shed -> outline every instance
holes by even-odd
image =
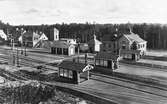
[[[119,65],[118,60],[119,56],[115,54],[106,52],[99,52],[101,53],[97,53],[95,57],[95,66],[98,66],[106,68],[111,69],[113,70],[118,68],[118,63]]]
[[[79,63],[70,61],[64,61],[58,65],[59,69],[58,71],[58,75],[59,77],[67,79],[77,84],[82,82],[84,80],[89,80],[89,71],[93,69],[93,66],[92,66],[88,64]]]

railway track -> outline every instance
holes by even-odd
[[[114,77],[110,76],[108,76],[100,74],[91,73],[92,75],[97,76],[105,77],[110,79],[119,81],[120,83],[113,83],[112,81],[102,80],[99,78],[90,78],[97,81],[99,81],[110,84],[124,88],[126,88],[132,90],[138,91],[144,93],[145,93],[156,96],[161,97],[165,99],[167,99],[167,96],[165,95],[158,94],[153,92],[150,92],[146,90],[142,90],[137,88],[132,88],[134,87],[122,85],[121,82],[123,82],[131,84],[136,84],[140,86],[150,87],[163,91],[167,91],[167,89],[166,88],[150,85],[148,85],[141,83],[133,81],[131,81],[127,80]],[[15,80],[17,79],[22,80],[32,79],[31,78],[31,76],[25,74],[20,72],[21,73],[16,73],[20,75],[12,74],[8,72],[3,71],[2,73],[7,76],[8,75]],[[32,66],[30,67],[34,66],[30,63],[28,62],[31,61],[33,63],[40,63],[41,65],[41,61],[35,59],[20,57],[20,59],[22,59],[21,63],[19,63],[25,66]],[[8,60],[7,56],[0,56],[0,58],[1,58],[5,60],[7,59]],[[91,93],[98,93],[95,91],[93,92]],[[150,99],[145,98],[145,99],[150,100]],[[87,87],[82,87],[85,88]],[[91,89],[94,90],[96,89]]]
[[[113,76],[106,75],[102,74],[95,72],[97,73],[93,72],[90,72],[92,75],[99,76],[103,77],[117,80],[129,83],[136,84],[142,86],[155,88],[161,90],[167,91],[167,85],[163,85],[163,87],[150,84],[148,84],[144,82],[134,81],[121,78]]]
[[[159,93],[153,92],[154,90],[158,90],[164,92],[164,90],[167,94],[167,89],[165,88],[160,87],[156,86],[154,86],[150,85],[152,86],[145,84],[133,81],[131,81],[123,79],[110,76],[108,76],[100,74],[94,73],[90,73],[95,76],[99,76],[105,78],[107,78],[113,81],[103,80],[99,78],[95,78],[91,77],[89,78],[91,79],[102,82],[109,84],[118,86],[124,88],[130,89],[138,91],[149,94],[159,96],[164,98],[167,99],[167,95],[157,94]],[[132,84],[148,88],[148,87],[152,89],[153,89],[153,91],[148,91],[144,89],[140,89],[136,87],[130,86],[131,84],[132,86]],[[127,85],[122,84],[122,82],[127,83],[129,83],[129,85]]]

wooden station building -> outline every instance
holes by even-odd
[[[101,67],[114,70],[115,69],[117,69],[119,64],[118,62],[119,58],[119,56],[115,54],[106,52],[99,52],[101,53],[97,53],[95,57],[95,66],[97,67]]]
[[[75,55],[75,45],[69,43],[64,41],[61,41],[57,40],[59,41],[54,41],[51,46],[51,52],[52,54],[63,55],[69,55],[67,56]]]
[[[140,59],[141,55],[141,50],[121,50],[120,53],[122,58],[128,60],[138,61]]]
[[[71,61],[64,61],[58,65],[59,69],[58,72],[58,76],[62,78],[66,79],[73,82],[74,83],[78,84],[85,80],[89,80],[89,71],[93,69],[93,66],[92,66],[88,64],[79,63]]]

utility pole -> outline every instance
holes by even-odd
[[[17,67],[19,67],[19,59],[18,50],[18,46],[17,48]]]
[[[79,60],[80,48],[80,42],[79,38],[77,38],[78,48],[78,62],[79,64]]]
[[[14,38],[12,36],[11,40],[11,44],[12,50],[11,49],[12,53],[13,59],[12,61],[12,64],[15,65],[15,59],[14,46]]]
[[[25,56],[27,56],[26,49],[26,47],[27,43],[25,41],[25,46],[24,53],[25,51]]]

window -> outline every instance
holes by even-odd
[[[63,76],[63,69],[60,69],[60,76]]]
[[[68,77],[68,70],[65,70],[64,68],[64,77]]]
[[[107,67],[108,65],[108,63],[105,59],[104,61],[104,66]]]
[[[73,78],[73,74],[71,70],[69,70],[69,78]]]
[[[122,41],[122,44],[126,44],[126,42],[124,41]]]
[[[126,49],[126,45],[125,47],[123,44],[122,49]]]
[[[100,65],[100,62],[99,61],[101,60],[97,59],[96,61],[96,65]]]
[[[103,66],[103,59],[100,59],[100,66]]]
[[[115,50],[116,46],[115,41],[113,45],[113,46]]]
[[[103,46],[106,47],[106,44],[104,42]]]
[[[108,47],[111,48],[111,44],[109,44]]]

